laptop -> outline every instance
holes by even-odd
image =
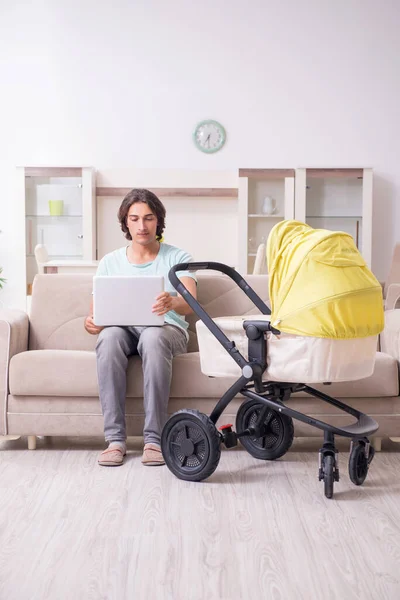
[[[164,322],[164,315],[160,316],[152,312],[152,306],[155,302],[156,297],[164,290],[164,276],[94,276],[93,280],[94,300],[94,312],[93,319],[95,324],[99,326],[162,326]]]

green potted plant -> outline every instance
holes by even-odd
[[[1,290],[4,284],[7,280],[1,277],[0,278],[0,288]],[[0,266],[0,276],[1,274],[3,269]]]

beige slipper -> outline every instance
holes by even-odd
[[[145,444],[142,459],[142,463],[147,466],[157,466],[164,465],[165,463],[161,450],[157,445],[150,443]]]
[[[111,448],[108,448],[101,453],[98,459],[98,464],[102,466],[121,466],[123,463],[125,454],[120,448],[115,447]]]

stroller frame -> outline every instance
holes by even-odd
[[[231,278],[252,301],[262,314],[271,315],[270,309],[237,271],[222,263],[214,262],[194,262],[175,265],[169,272],[169,278],[171,283],[242,370],[242,374],[219,400],[209,417],[192,410],[179,411],[171,417],[164,428],[162,436],[162,449],[167,466],[181,479],[199,481],[209,476],[219,463],[219,450],[205,462],[204,469],[199,468],[200,455],[195,454],[195,445],[201,443],[190,439],[187,420],[194,421],[207,438],[209,449],[223,442],[227,448],[237,445],[238,438],[253,457],[265,459],[274,459],[283,455],[289,448],[293,440],[293,418],[322,430],[324,434],[324,443],[319,452],[318,479],[324,481],[325,495],[330,499],[333,494],[333,482],[339,480],[338,455],[334,440],[335,435],[352,438],[349,463],[349,475],[354,484],[360,485],[364,482],[375,451],[367,438],[378,429],[378,425],[373,418],[316,389],[302,383],[262,381],[262,376],[267,367],[267,331],[278,334],[278,330],[272,327],[269,321],[253,320],[244,321],[243,325],[248,339],[248,361],[244,358],[235,345],[222,331],[178,278],[175,272],[186,270],[194,271],[209,269],[220,271]],[[299,412],[285,405],[292,394],[301,390],[351,415],[356,419],[352,424],[342,427],[334,426]],[[238,393],[254,403],[245,402],[239,409],[238,416],[244,404],[256,407],[244,429],[234,432],[231,425],[225,425],[217,432],[215,425],[225,409]],[[268,436],[268,425],[275,421],[275,433],[281,440],[280,446],[263,453],[257,441]],[[179,423],[185,421],[185,433],[183,442],[171,441],[171,435],[179,429]],[[217,433],[217,438],[211,434],[212,426]],[[278,431],[279,425],[284,428],[284,435]],[[197,455],[197,462],[189,459]]]

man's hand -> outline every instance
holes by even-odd
[[[152,312],[160,316],[165,314],[171,310],[173,310],[173,305],[175,298],[171,296],[169,292],[164,291],[156,297],[156,301],[152,308]]]
[[[191,314],[193,311],[189,305],[180,294],[173,296],[168,292],[164,291],[156,298],[156,302],[152,307],[152,312],[159,315],[163,315],[172,310],[182,316]],[[195,280],[191,277],[186,277],[184,276],[180,279],[187,289],[196,300],[197,297],[197,285]]]
[[[84,326],[87,332],[93,335],[96,335],[100,333],[104,327],[98,326],[96,326],[93,320],[93,316],[89,316],[85,318]]]

